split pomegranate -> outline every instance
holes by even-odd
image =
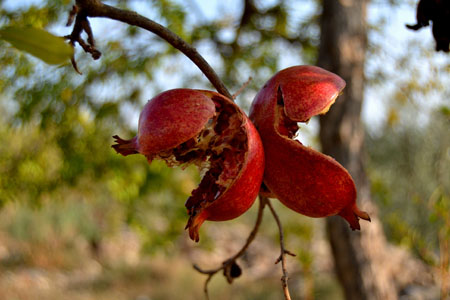
[[[162,159],[171,167],[189,164],[196,164],[204,174],[198,188],[193,191],[185,204],[190,217],[186,227],[192,240],[199,242],[199,228],[205,220],[224,221],[238,217],[250,208],[257,196],[262,180],[264,169],[264,154],[262,144],[258,133],[246,115],[234,102],[219,94],[211,91],[187,89],[174,89],[159,94],[146,104],[140,116],[137,136],[129,140],[124,140],[114,135],[116,144],[111,147],[124,156],[139,153],[146,156],[149,162],[155,159]]]
[[[338,214],[347,220],[353,230],[360,229],[359,218],[370,220],[368,214],[359,210],[356,204],[356,189],[353,181],[348,171],[332,158],[303,145],[297,140],[292,139],[299,128],[297,122],[306,122],[314,115],[326,113],[344,87],[346,82],[335,74],[314,66],[295,66],[279,72],[268,81],[255,97],[251,108],[250,117],[260,134],[264,147],[266,158],[266,164],[262,194],[278,198],[283,204],[297,212],[312,217],[324,217]]]

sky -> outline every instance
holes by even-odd
[[[402,5],[393,8],[389,5],[388,0],[373,0],[368,9],[368,19],[371,24],[382,22],[386,24],[381,32],[372,31],[369,37],[370,41],[382,46],[382,52],[378,53],[377,60],[368,60],[366,68],[368,73],[375,72],[376,68],[380,68],[392,75],[400,74],[397,79],[386,83],[382,86],[370,87],[366,88],[362,118],[375,131],[381,127],[385,121],[391,95],[398,84],[407,79],[400,77],[412,75],[396,69],[396,62],[405,52],[410,50],[408,46],[410,41],[415,41],[433,50],[434,44],[429,26],[417,32],[406,29],[405,24],[415,24],[415,8],[414,1],[404,0]],[[225,14],[235,17],[242,11],[240,0],[232,0],[225,2],[221,0],[186,0],[181,2],[193,12],[189,16],[192,22],[201,22],[221,17]],[[433,66],[448,64],[449,56],[442,53],[434,53],[433,58],[433,65],[423,59],[418,52],[411,51],[412,55],[417,55],[417,59],[412,58],[412,63],[415,67],[416,73],[427,74]],[[95,18],[90,20],[94,31],[109,35],[114,36],[114,21]],[[293,5],[294,1],[289,4],[292,4],[293,18],[302,19],[316,8],[307,1],[298,1],[299,5]],[[158,22],[158,15],[146,7],[142,1],[136,0],[133,7],[140,13]],[[2,4],[12,9],[25,5],[43,3],[38,0],[7,0]],[[169,80],[164,79],[165,75],[161,75],[154,78],[162,78],[159,83],[162,89],[176,88],[183,83],[174,77]],[[285,55],[280,69],[300,63],[289,58],[289,55]],[[213,61],[214,57],[210,51],[214,50],[198,48],[203,56],[209,61]],[[430,99],[424,102],[424,106],[432,107],[441,103],[444,99]],[[54,33],[62,35],[67,34],[69,29],[61,25],[52,29]],[[271,0],[257,1],[259,5],[269,7],[277,1]],[[189,72],[196,72],[196,68],[190,68]],[[312,122],[313,131],[316,124]],[[134,112],[136,119],[139,113]],[[152,94],[144,96],[151,98]]]
[[[366,88],[362,117],[368,126],[369,130],[378,131],[385,123],[388,113],[390,100],[398,85],[407,80],[407,78],[401,78],[412,75],[396,69],[397,62],[406,52],[412,50],[407,47],[414,40],[430,50],[434,50],[434,42],[431,32],[431,27],[426,27],[419,31],[412,31],[407,29],[405,24],[416,24],[416,1],[412,0],[398,1],[403,3],[393,8],[387,0],[373,0],[368,8],[368,24],[378,24],[382,21],[385,25],[380,32],[372,31],[369,37],[369,41],[383,46],[379,59],[372,61],[368,58],[366,70],[370,72],[381,66],[386,71],[397,79],[380,86]],[[219,0],[188,0],[186,5],[199,9],[202,13],[194,15],[200,20],[202,16],[208,19],[213,19],[227,11],[232,15],[239,15],[241,8],[239,4],[242,1],[228,1],[224,9],[224,2]],[[431,68],[448,64],[450,58],[448,54],[432,52],[433,57],[432,64],[418,51],[412,51],[411,63],[417,72],[424,75],[430,72]],[[300,19],[314,11],[314,5],[307,5],[308,1],[291,1],[291,3],[299,2],[299,5],[292,6],[293,16]],[[423,99],[424,113],[417,118],[424,123],[428,115],[428,111],[437,105],[442,104],[446,100],[430,96],[430,99]],[[282,62],[282,68],[297,64],[298,62],[287,59]],[[265,6],[269,7],[277,1],[256,1]],[[311,127],[318,127],[316,122],[312,122]]]

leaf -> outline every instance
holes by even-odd
[[[40,59],[49,64],[59,65],[68,62],[73,55],[73,48],[65,42],[63,38],[54,35],[42,29],[30,27],[6,27],[0,30],[0,38],[12,44],[16,48],[26,52]]]

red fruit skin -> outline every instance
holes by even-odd
[[[356,205],[356,189],[353,181],[348,171],[332,158],[303,145],[299,141],[290,139],[289,127],[296,126],[296,122],[306,122],[314,115],[327,111],[345,85],[344,81],[336,75],[317,67],[309,66],[296,66],[281,71],[271,78],[256,96],[251,108],[250,117],[259,131],[264,147],[266,158],[266,166],[264,176],[264,183],[270,192],[284,204],[295,211],[311,217],[324,217],[339,214],[349,222],[352,229],[360,229],[359,218],[370,219],[365,212],[360,212]],[[286,116],[282,116],[278,103],[283,104]]]
[[[211,97],[220,98],[224,101],[234,105],[242,115],[244,119],[243,125],[248,137],[247,142],[248,150],[246,154],[244,163],[238,175],[225,193],[199,214],[195,218],[189,230],[191,239],[198,241],[198,229],[205,220],[216,221],[224,221],[236,218],[248,210],[254,202],[258,194],[263,178],[265,162],[265,158],[262,141],[259,134],[253,124],[242,110],[238,107],[232,101],[218,93],[210,91],[201,91]]]
[[[216,114],[216,108],[225,106],[232,107],[242,123],[239,128],[243,130],[245,136],[246,150],[240,170],[216,200],[187,199],[186,206],[190,215],[187,226],[190,238],[195,241],[199,241],[199,228],[205,220],[222,221],[233,219],[239,216],[249,209],[256,199],[262,180],[264,169],[264,152],[261,140],[257,131],[246,115],[234,102],[219,94],[211,91],[186,89],[176,89],[161,93],[148,102],[141,113],[139,120],[138,135],[131,140],[124,140],[115,135],[116,143],[112,147],[119,153],[125,156],[139,153],[145,155],[151,163],[153,157],[173,149],[199,135],[208,123]]]
[[[286,114],[293,120],[300,122],[307,122],[311,117],[319,114],[328,108],[334,101],[346,84],[344,80],[338,76],[321,68],[313,66],[295,66],[282,70],[276,74],[276,83],[280,88],[284,98]]]
[[[138,153],[145,155],[150,155],[158,153],[162,151],[171,149],[194,137],[201,131],[208,120],[214,116],[215,112],[215,106],[213,102],[203,94],[195,90],[185,89],[174,89],[162,93],[155,97],[146,104],[139,117],[138,135],[133,146]]]

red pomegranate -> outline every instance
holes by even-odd
[[[129,140],[124,140],[114,135],[116,144],[111,147],[124,156],[139,153],[146,156],[150,164],[153,159],[162,159],[171,167],[193,163],[206,172],[199,185],[187,200],[185,204],[190,217],[186,227],[192,240],[199,242],[199,228],[205,220],[224,221],[238,217],[251,207],[259,191],[264,171],[264,154],[262,144],[258,133],[244,112],[231,100],[217,93],[211,91],[187,89],[174,89],[159,94],[146,104],[140,116],[137,136]]]
[[[348,171],[332,158],[303,145],[297,140],[292,139],[299,128],[297,122],[306,122],[314,115],[326,113],[344,87],[346,82],[335,74],[314,66],[294,66],[281,71],[274,75],[264,86],[255,97],[251,108],[250,117],[260,134],[264,147],[266,162],[262,192],[266,195],[278,198],[283,204],[297,212],[312,217],[324,217],[338,214],[347,220],[353,230],[360,229],[359,218],[370,220],[368,214],[359,210],[356,204],[356,189],[353,181]]]

